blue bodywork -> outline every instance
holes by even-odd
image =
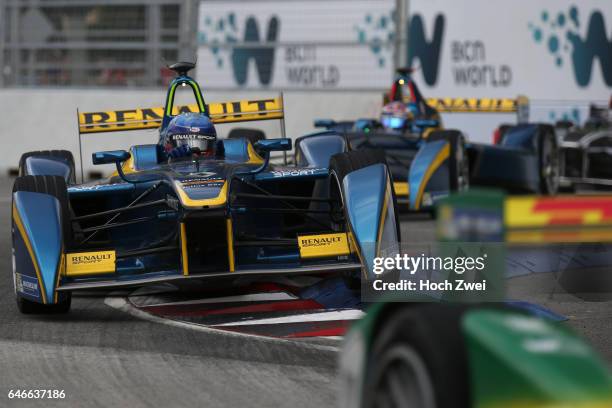
[[[432,206],[434,197],[438,198],[447,195],[450,190],[448,162],[445,158],[443,161],[438,160],[445,150],[450,148],[449,142],[442,140],[437,140],[430,143],[426,143],[417,153],[410,167],[408,185],[410,190],[409,197],[411,209],[420,209],[422,205],[427,206]],[[429,201],[424,201],[425,194],[429,194]]]
[[[387,235],[391,229],[397,234],[395,230],[395,213],[389,213],[389,207],[393,207],[392,189],[387,168],[383,163],[366,167],[348,174],[343,181],[344,189],[347,193],[344,198],[350,221],[350,230],[359,249],[359,254],[366,266],[366,280],[373,277],[372,267],[375,257],[381,256],[381,245],[389,245],[389,240],[383,241],[382,237]],[[396,235],[391,238],[392,243],[398,243],[400,238]]]
[[[17,290],[26,298],[42,303],[56,303],[55,289],[63,253],[62,241],[63,243],[59,204],[56,198],[45,194],[30,192],[16,192],[13,196],[13,242],[15,270],[18,274],[15,278]]]

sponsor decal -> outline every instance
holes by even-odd
[[[481,39],[469,38],[465,39],[455,39],[450,42],[451,68],[455,86],[486,87],[507,87],[511,85],[513,76],[511,67],[506,64],[499,64],[488,61],[485,43]],[[425,83],[429,86],[437,85],[440,69],[440,59],[446,27],[446,17],[442,14],[437,14],[433,22],[433,31],[431,35],[426,34],[426,25],[422,14],[412,14],[408,30],[409,41],[407,47],[409,66],[420,66]],[[416,59],[421,65],[415,64]],[[428,36],[431,40],[427,41]]]
[[[536,44],[544,46],[546,50],[551,56],[555,66],[560,69],[569,63],[573,67],[574,79],[579,87],[587,87],[590,83],[595,60],[599,60],[604,81],[607,86],[612,86],[612,37],[609,41],[603,13],[598,10],[591,12],[587,23],[585,35],[580,35],[581,25],[584,21],[577,6],[572,4],[567,10],[563,10],[553,13],[548,10],[542,10],[538,18],[528,24],[532,39]]]
[[[21,293],[38,298],[39,297],[39,287],[37,278],[26,275],[21,274],[16,272],[15,277],[15,283],[17,292]]]
[[[395,39],[395,8],[384,12],[375,14],[368,12],[361,23],[356,25],[355,30],[359,44],[368,45],[371,53],[376,59],[379,67],[383,67],[388,66],[390,57],[393,54],[384,52],[385,45],[392,43]]]
[[[258,19],[251,15],[244,21],[243,37],[239,39],[237,18],[234,12],[230,12],[215,19],[209,17],[205,18],[199,34],[199,43],[206,43],[209,36],[213,38],[212,43],[218,43],[217,37],[222,38],[229,43],[237,43],[241,42],[246,45],[237,45],[231,48],[230,59],[232,72],[236,83],[242,86],[248,82],[248,67],[253,60],[260,85],[270,85],[273,76],[275,63],[275,52],[280,30],[280,19],[276,16],[271,16],[266,23],[260,23]],[[226,62],[222,47],[212,47],[211,51],[218,67],[223,68]]]
[[[456,86],[483,87],[497,88],[500,87],[509,87],[512,83],[513,74],[512,69],[509,65],[492,62],[487,59],[486,45],[483,41],[476,39],[467,39],[463,40],[457,40],[450,43],[451,52],[452,70],[454,82]]]
[[[221,187],[225,183],[224,179],[213,178],[209,179],[203,179],[185,180],[181,181],[181,187],[186,188],[209,187]],[[210,174],[214,176],[214,173]]]
[[[111,273],[115,271],[116,252],[113,250],[111,251],[84,252],[78,253],[72,253],[66,254],[66,276],[72,276],[106,273]]]
[[[503,98],[427,98],[427,104],[441,112],[516,112],[518,109],[519,99]]]
[[[118,110],[94,112],[79,113],[79,130],[80,134],[158,128],[161,124],[164,113],[164,107],[155,107],[153,108],[140,108],[129,110]],[[271,98],[255,100],[244,100],[232,102],[211,103],[206,106],[213,123],[223,123],[278,119],[283,118],[282,102],[280,98]],[[174,106],[173,115],[186,112],[198,112],[200,108],[196,104],[185,106]]]
[[[310,176],[314,175],[324,169],[316,168],[311,169],[303,169],[281,170],[275,170],[270,172],[274,178],[289,177]]]
[[[525,243],[560,242],[568,243],[573,242],[612,242],[612,199],[608,197],[570,197],[539,198],[523,197],[508,198],[505,203],[505,224],[507,228],[506,241],[511,242]]]
[[[200,6],[198,34],[198,43],[203,62],[198,69],[198,74],[206,76],[214,87],[261,88],[334,89],[359,88],[380,89],[385,83],[384,79],[390,72],[395,36],[394,4],[392,0],[351,4],[350,11],[338,20],[337,13],[346,11],[346,0],[330,0],[321,5],[306,1],[296,1],[290,5],[285,2],[273,2],[279,4],[248,4],[235,0]]]
[[[311,235],[305,236],[298,236],[298,242],[301,258],[327,257],[332,256],[347,256],[350,252],[346,233],[336,233],[334,234]]]
[[[104,184],[88,185],[84,185],[70,186],[70,191],[93,191],[101,189],[112,189],[113,186],[122,185],[127,183],[112,183],[110,184]]]
[[[569,197],[540,198],[522,197],[509,198],[505,203],[506,218],[505,222],[508,227],[520,227],[566,225],[591,225],[612,224],[612,198],[606,197]]]
[[[214,140],[215,138],[214,136],[197,134],[176,134],[171,136],[171,139],[176,140],[195,140],[193,139],[202,140]]]
[[[409,66],[416,66],[413,60],[417,59],[420,63],[424,80],[427,85],[432,86],[436,84],[438,79],[442,41],[445,29],[445,18],[442,14],[438,14],[435,18],[433,32],[431,37],[431,41],[427,41],[424,19],[420,14],[414,14],[410,20],[409,27],[407,28],[409,41],[407,47]]]

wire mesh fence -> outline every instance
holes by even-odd
[[[165,67],[166,63],[195,56],[195,36],[189,33],[195,32],[197,0],[5,0],[0,2],[0,67],[0,85],[7,87],[18,86],[43,86],[104,87],[115,86],[148,87],[163,86],[173,75]]]

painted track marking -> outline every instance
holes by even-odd
[[[197,331],[223,336],[229,336],[256,339],[260,341],[274,343],[290,343],[299,347],[324,351],[338,352],[341,348],[337,346],[316,344],[292,339],[264,336],[218,329],[193,323],[188,323],[156,316],[143,311],[133,306],[124,297],[117,297],[109,296],[105,298],[104,303],[113,308],[129,314],[140,319],[179,328]]]

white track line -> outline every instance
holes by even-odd
[[[238,302],[274,301],[293,300],[299,299],[295,296],[284,292],[265,292],[263,293],[256,293],[252,294],[231,296],[215,298],[207,298],[183,301],[152,304],[137,305],[142,307],[165,306],[188,305],[206,304]]]
[[[279,344],[280,343],[290,343],[297,346],[311,349],[324,351],[339,352],[340,347],[308,343],[303,341],[298,341],[290,339],[285,339],[262,336],[248,334],[217,329],[197,324],[189,323],[166,319],[150,314],[138,309],[130,304],[125,298],[109,296],[105,298],[104,303],[113,308],[124,312],[141,319],[178,328],[187,329],[221,336],[249,338],[260,341]]]
[[[251,320],[245,320],[215,325],[215,327],[245,326],[250,325],[278,324],[289,323],[295,323],[321,321],[348,320],[355,320],[364,316],[364,312],[357,309],[351,309],[349,310],[341,310],[307,314],[301,314],[275,318],[270,318]]]

